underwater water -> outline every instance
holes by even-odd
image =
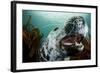
[[[59,12],[53,11],[41,11],[37,10],[39,11],[35,10],[24,10],[22,11],[23,17],[22,16],[23,24],[24,26],[27,22],[29,18],[28,16],[31,16],[31,19],[29,23],[31,23],[29,24],[34,26],[34,27],[38,28],[43,35],[42,40],[44,40],[48,35],[50,31],[57,27],[61,27],[62,28],[70,17],[77,16],[82,16],[84,18],[89,30],[89,33],[88,34],[90,38],[91,34],[90,36],[91,26],[91,14],[89,13],[80,13],[76,12],[78,13],[69,12],[57,11]],[[30,28],[27,30],[31,30],[31,27],[30,25]]]

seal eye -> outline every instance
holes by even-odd
[[[54,31],[58,30],[58,28],[57,26],[54,30]]]

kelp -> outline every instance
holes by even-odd
[[[34,62],[39,61],[39,48],[41,39],[43,36],[38,28],[35,27],[30,23],[32,18],[29,14],[27,23],[23,25],[23,33],[22,38],[23,36],[23,62],[33,62],[36,61]]]

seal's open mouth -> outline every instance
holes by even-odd
[[[70,46],[74,46],[76,42],[77,42],[79,45],[82,40],[83,40],[83,36],[80,34],[73,34],[75,35],[66,36],[60,41],[61,45],[65,46],[66,47]]]
[[[74,34],[76,35],[65,36],[60,42],[60,46],[63,47],[64,47],[64,48],[67,52],[68,57],[69,56],[73,56],[77,53],[82,51],[84,47],[82,43],[83,37],[83,36],[79,34]]]

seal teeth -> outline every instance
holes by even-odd
[[[65,45],[72,45],[74,43],[62,43]]]

